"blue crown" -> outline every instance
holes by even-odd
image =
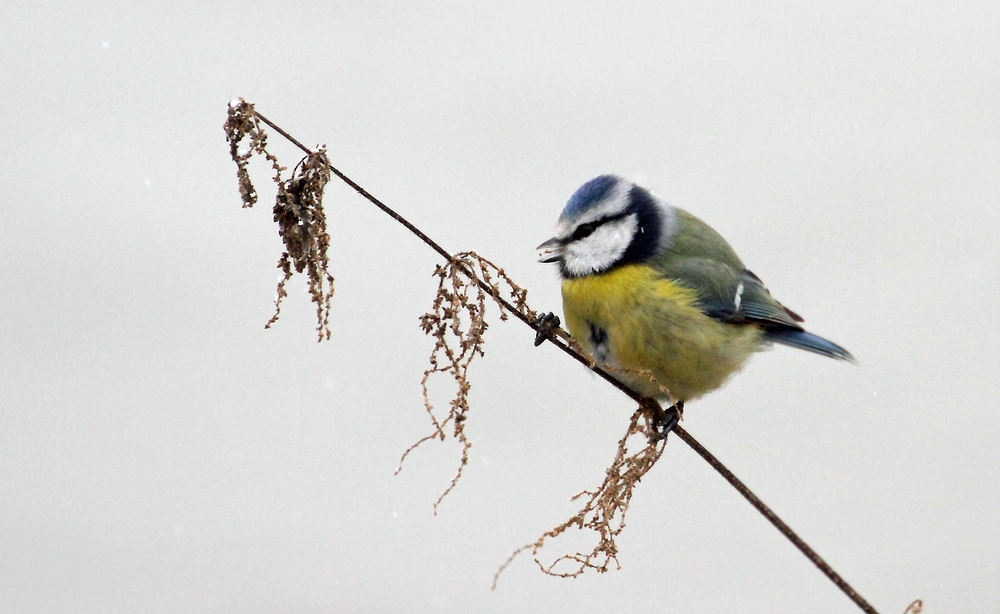
[[[563,217],[572,219],[577,217],[591,206],[607,197],[611,190],[622,180],[618,177],[613,175],[601,175],[583,184],[570,198],[563,211]]]

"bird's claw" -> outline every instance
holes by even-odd
[[[550,337],[553,330],[560,327],[561,322],[558,316],[551,312],[539,316],[535,323],[537,326],[537,330],[534,345],[536,347],[540,346],[546,339]]]
[[[650,439],[653,443],[666,439],[667,435],[676,427],[682,416],[684,403],[679,401],[664,410],[656,401],[651,400],[646,405],[650,418],[650,425],[652,432]]]

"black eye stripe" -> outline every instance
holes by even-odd
[[[605,224],[623,219],[634,212],[626,210],[620,213],[595,220],[581,225],[576,228],[571,238],[572,241],[583,239],[590,235],[599,227]]]
[[[572,236],[572,240],[577,240],[582,239],[590,235],[594,231],[596,227],[595,223],[587,223],[583,224],[576,228]]]

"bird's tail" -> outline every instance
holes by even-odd
[[[806,331],[787,328],[772,328],[765,331],[765,338],[770,341],[781,344],[802,349],[833,358],[853,362],[857,362],[852,354],[842,347],[830,341]]]

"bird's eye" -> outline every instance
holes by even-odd
[[[576,228],[572,238],[573,240],[577,240],[582,239],[592,234],[595,229],[595,225],[592,223],[585,223]]]

